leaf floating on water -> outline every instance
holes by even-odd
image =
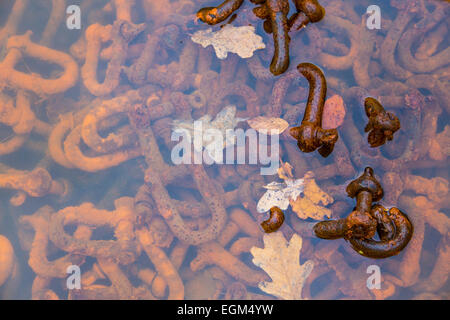
[[[269,211],[273,207],[278,207],[282,210],[286,210],[289,205],[289,200],[283,191],[285,185],[274,181],[263,187],[268,189],[260,199],[257,204],[257,212],[262,213]]]
[[[296,199],[303,191],[303,179],[286,179],[281,183],[275,181],[263,187],[268,189],[260,199],[257,205],[257,212],[262,213],[269,211],[273,207],[278,207],[282,210],[286,210],[290,203],[290,199]]]
[[[326,217],[331,218],[331,210],[324,207],[333,202],[334,200],[331,196],[324,192],[317,184],[313,178],[312,172],[307,172],[304,177],[304,184],[303,197],[299,197],[295,200],[291,200],[290,202],[292,209],[297,215],[301,219],[312,218],[316,220],[322,220]]]
[[[252,247],[250,251],[253,256],[252,262],[257,266],[263,269],[271,278],[273,282],[261,282],[258,286],[261,290],[267,293],[286,300],[302,300],[301,295],[305,280],[310,274],[314,266],[313,261],[309,260],[300,266],[299,259],[300,253],[302,246],[302,238],[296,234],[293,235],[288,243],[281,232],[276,232],[264,235],[264,249],[256,247]]]
[[[325,216],[329,218],[331,217],[331,210],[315,204],[310,199],[305,197],[301,197],[295,201],[291,201],[292,210],[297,213],[297,216],[302,219],[312,218],[316,220],[323,220]]]
[[[257,35],[253,26],[247,26],[235,27],[231,25],[226,25],[217,32],[213,32],[211,28],[207,30],[201,30],[194,33],[191,39],[195,43],[200,44],[205,48],[210,45],[214,47],[216,54],[219,59],[225,59],[229,52],[236,53],[242,58],[248,58],[252,57],[255,50],[264,49],[265,45],[261,36]]]
[[[255,129],[256,131],[272,135],[273,134],[281,134],[284,131],[289,127],[289,123],[283,119],[279,118],[259,116],[255,118],[247,120],[247,122],[251,128]],[[275,130],[272,134],[271,130]]]
[[[333,129],[337,128],[343,124],[346,113],[344,102],[342,97],[338,95],[334,95],[326,100],[324,107],[323,115],[322,124],[323,129]]]
[[[318,220],[322,220],[326,217],[331,218],[331,210],[324,207],[334,202],[334,199],[320,188],[314,180],[314,176],[312,172],[307,172],[302,179],[292,179],[292,166],[286,162],[278,169],[278,176],[285,181],[279,182],[274,181],[265,186],[266,191],[257,203],[257,211],[260,213],[268,212],[274,206],[278,207],[282,210],[286,210],[291,205],[292,209],[300,219],[312,218]]]

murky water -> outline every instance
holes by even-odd
[[[255,51],[253,57],[245,60],[230,52],[225,60],[218,59],[212,47],[203,48],[189,39],[196,32],[210,27],[194,18],[201,7],[219,5],[216,0],[136,0],[130,7],[123,1],[73,1],[81,10],[81,29],[69,29],[78,10],[66,14],[66,1],[45,1],[5,1],[0,2],[0,111],[0,282],[1,299],[117,299],[147,298],[169,299],[277,299],[258,288],[258,283],[270,278],[252,262],[251,247],[264,247],[261,223],[268,216],[255,209],[267,183],[280,180],[277,175],[260,175],[261,162],[250,165],[248,155],[244,164],[213,164],[174,166],[170,154],[177,142],[170,141],[172,120],[195,120],[207,114],[213,119],[225,107],[235,104],[238,118],[252,118],[264,115],[285,119],[291,128],[301,123],[308,94],[308,83],[295,67],[306,61],[322,68],[328,85],[327,99],[339,94],[345,103],[345,120],[338,126],[339,139],[331,156],[324,158],[317,152],[302,153],[286,133],[281,136],[279,150],[282,161],[290,163],[298,180],[311,170],[319,187],[333,197],[333,203],[327,205],[333,219],[348,217],[357,202],[346,195],[345,186],[370,165],[385,191],[381,204],[388,208],[398,207],[408,215],[414,227],[413,237],[402,253],[382,260],[360,256],[345,240],[321,240],[311,235],[311,218],[301,220],[290,206],[284,212],[286,219],[280,230],[288,241],[296,232],[304,239],[299,262],[314,261],[314,269],[302,288],[303,299],[449,299],[449,244],[448,158],[449,152],[449,72],[448,1],[320,1],[327,11],[323,20],[290,33],[290,66],[284,75],[275,77],[268,71],[274,50],[272,34],[265,33],[262,20],[253,15],[254,4],[246,0],[230,23],[233,27],[253,25],[267,48]],[[368,121],[359,96],[373,96],[400,119],[401,127],[382,147],[370,148],[364,129]],[[80,267],[81,290],[71,289],[77,272],[66,270],[71,264]],[[370,4],[379,6],[380,30],[366,25],[376,26],[377,16],[365,13]],[[381,272],[381,287],[369,289],[374,273]],[[329,119],[344,116],[343,111],[327,109]],[[236,127],[249,129],[244,120]],[[119,19],[134,23],[121,26]],[[11,243],[15,257],[7,252]],[[20,37],[31,29],[30,38]],[[291,1],[290,14],[296,11]],[[222,27],[212,26],[214,33]]]

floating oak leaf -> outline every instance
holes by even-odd
[[[292,209],[297,215],[301,219],[312,218],[316,220],[323,220],[325,216],[329,218],[331,217],[331,210],[324,207],[333,202],[333,198],[322,190],[317,184],[313,178],[312,172],[307,172],[304,177],[304,185],[303,196],[299,197],[295,200],[291,200],[290,202]]]
[[[210,45],[214,47],[216,54],[219,59],[225,59],[229,52],[236,53],[242,58],[249,58],[253,56],[253,52],[258,49],[264,49],[265,45],[261,36],[257,35],[253,26],[247,26],[235,27],[231,25],[226,25],[218,31],[213,32],[211,28],[207,30],[202,30],[198,31],[192,35],[191,40],[196,43],[200,44],[205,48]]]
[[[291,199],[296,199],[303,191],[303,179],[285,179],[284,182],[278,182],[274,181],[263,187],[267,189],[267,190],[263,195],[258,202],[257,207],[257,212],[262,213],[269,211],[273,207],[278,207],[282,210],[286,210],[288,207]]]
[[[267,293],[286,300],[302,300],[301,295],[305,280],[310,274],[314,266],[313,261],[309,260],[300,266],[299,258],[302,245],[302,238],[296,234],[293,235],[288,243],[281,232],[275,232],[264,235],[264,249],[256,247],[252,247],[250,251],[253,256],[252,262],[257,266],[263,269],[271,278],[273,282],[261,282],[258,286],[261,290]]]
[[[247,120],[247,122],[251,128],[255,129],[256,131],[261,132],[265,134],[280,134],[284,131],[289,127],[289,123],[285,120],[280,118],[260,116]]]
[[[326,100],[324,107],[323,115],[322,124],[323,129],[333,129],[337,128],[343,124],[346,113],[346,111],[343,99],[340,95],[334,95]]]

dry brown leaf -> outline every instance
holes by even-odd
[[[271,130],[278,130],[278,132],[272,134],[274,134],[280,134],[288,128],[289,126],[288,122],[283,119],[270,117],[259,116],[252,119],[247,120],[248,123],[250,127],[260,132],[263,130],[265,130],[263,133],[271,134]]]
[[[326,100],[324,107],[322,122],[323,129],[331,129],[338,128],[344,121],[346,113],[344,102],[342,97],[338,95],[334,95]]]
[[[293,210],[301,220],[302,219],[312,218],[316,220],[323,220],[325,216],[329,218],[331,217],[331,210],[324,207],[333,202],[333,198],[322,190],[317,184],[314,179],[312,172],[307,172],[304,177],[304,185],[303,196],[299,196],[296,200],[290,200],[290,204]]]
[[[261,290],[267,293],[286,300],[302,300],[301,294],[304,283],[306,279],[310,274],[314,266],[313,261],[309,260],[302,265],[299,262],[300,251],[302,247],[302,239],[298,234],[294,234],[288,244],[281,231],[264,235],[264,249],[256,247],[252,247],[250,251],[253,256],[253,263],[264,270],[271,278],[273,282],[261,282],[258,286]]]

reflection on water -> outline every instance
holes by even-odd
[[[194,120],[208,114],[211,120],[228,105],[236,105],[238,118],[252,118],[262,115],[280,117],[297,127],[304,114],[309,84],[295,69],[301,62],[310,62],[322,68],[328,84],[327,98],[337,94],[344,99],[345,110],[329,110],[328,117],[346,117],[338,128],[339,138],[330,157],[322,158],[317,152],[303,153],[285,133],[280,138],[280,158],[293,166],[293,176],[298,179],[311,170],[319,187],[332,196],[335,202],[326,206],[334,220],[349,215],[356,203],[344,193],[348,182],[361,174],[366,166],[371,166],[384,189],[383,206],[397,207],[409,215],[414,227],[414,237],[402,253],[386,259],[373,260],[357,254],[345,240],[326,241],[310,236],[311,217],[301,221],[289,206],[281,231],[288,241],[295,232],[303,238],[300,264],[312,259],[315,267],[303,286],[302,297],[312,299],[448,299],[449,223],[448,179],[449,131],[449,68],[448,1],[319,1],[326,9],[325,19],[290,33],[290,67],[283,76],[274,77],[268,69],[274,52],[273,37],[264,31],[263,22],[251,12],[255,5],[246,0],[231,23],[235,26],[253,25],[267,47],[245,60],[232,53],[220,61],[211,46],[203,48],[190,40],[191,34],[210,27],[194,18],[198,9],[220,3],[216,0],[140,1],[74,1],[81,9],[81,30],[66,28],[66,9],[65,1],[45,1],[7,0],[0,3],[0,137],[0,298],[5,299],[135,299],[275,299],[257,287],[260,282],[269,280],[264,271],[253,264],[252,247],[264,247],[261,223],[267,216],[257,212],[256,205],[269,182],[280,181],[277,176],[261,176],[259,164],[172,165],[170,152],[177,143],[170,140],[173,120]],[[364,129],[368,121],[360,97],[371,95],[400,119],[401,129],[383,146],[370,149]],[[374,4],[380,7],[381,29],[368,30],[366,8]],[[381,289],[368,289],[367,282],[374,264],[381,268]],[[81,290],[67,290],[78,283],[65,272],[70,265],[80,266]],[[248,129],[246,121],[236,125]],[[296,12],[292,1],[289,11]]]

